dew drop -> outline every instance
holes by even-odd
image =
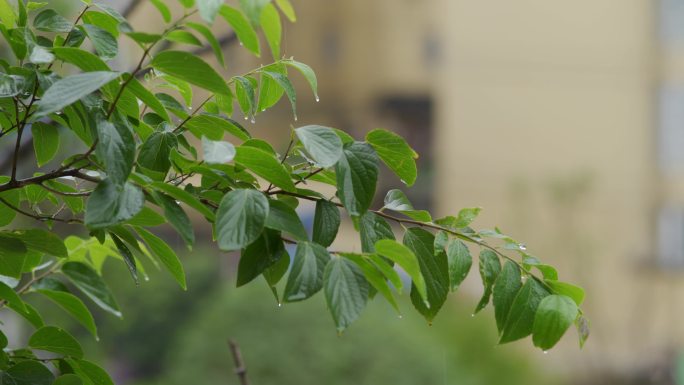
[[[472,312],[471,317],[475,317],[475,313],[473,313]]]
[[[248,117],[246,116],[245,115],[244,120],[248,120]]]
[[[297,116],[294,116],[294,121],[297,121],[298,120]]]
[[[255,119],[253,116],[250,121],[252,124],[255,124]]]
[[[320,102],[320,98],[318,96],[315,98],[316,102]]]
[[[238,43],[240,44],[238,45],[243,46],[243,43],[241,42]]]
[[[518,245],[519,249],[523,251],[527,250],[527,249],[526,245],[521,243],[521,244]]]
[[[282,303],[279,302],[278,305],[279,308],[282,307]]]
[[[399,319],[403,319],[403,315],[399,314],[398,317]]]
[[[260,111],[264,112],[266,111],[266,110],[265,108]]]
[[[548,351],[544,350],[543,353],[543,354],[547,355],[545,354],[548,354]]]

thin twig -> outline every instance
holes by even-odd
[[[53,221],[67,223],[83,223],[82,219],[75,218],[65,219],[59,218],[53,215],[49,216],[41,215],[24,210],[14,205],[5,199],[0,196],[0,202],[7,206],[11,209],[23,215],[34,219],[42,222],[46,222]],[[59,213],[58,211],[55,215]]]
[[[228,343],[230,348],[234,363],[235,367],[235,372],[238,377],[240,381],[241,385],[249,385],[249,382],[247,378],[247,370],[242,358],[241,352],[239,347],[235,341],[229,338]]]

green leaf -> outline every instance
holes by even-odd
[[[543,298],[549,295],[548,291],[535,279],[530,276],[526,281],[514,299],[499,341],[500,344],[511,342],[525,337],[531,334],[533,330],[533,324],[536,312],[539,305]]]
[[[115,245],[126,266],[137,287],[139,284],[138,272],[137,263],[131,251],[128,247],[114,232],[110,232],[109,234]],[[133,239],[133,243],[137,248],[137,240]]]
[[[287,282],[284,293],[284,299],[289,302],[301,301],[310,297],[319,291],[323,286],[323,276],[326,265],[330,260],[330,255],[325,248],[315,243],[307,242],[299,242],[296,251],[294,259]]]
[[[242,250],[238,268],[237,287],[241,286],[251,281],[267,270],[270,267],[274,265],[281,259],[287,255],[283,242],[278,231],[267,229],[264,230],[257,239]]]
[[[405,194],[401,190],[393,189],[389,190],[384,200],[384,205],[383,209],[386,209],[402,213],[412,219],[422,222],[431,222],[432,220],[430,213],[424,210],[415,210]]]
[[[1,281],[0,283],[0,299],[2,299],[10,305],[23,312],[27,311],[26,305],[17,294],[14,290]]]
[[[362,271],[366,279],[371,285],[374,288],[385,297],[385,298],[396,311],[400,313],[399,307],[393,295],[385,277],[380,270],[363,255],[350,253],[340,253],[340,255],[354,262]]]
[[[174,199],[162,193],[154,192],[153,194],[158,204],[164,209],[164,215],[172,226],[177,231],[188,247],[190,250],[195,241],[195,237],[192,223],[186,213]]]
[[[8,307],[18,314],[30,323],[34,328],[39,328],[45,325],[41,316],[35,308],[27,303],[24,303],[25,309],[23,310],[12,303],[8,303]]]
[[[319,167],[331,167],[336,164],[343,154],[343,147],[342,142],[333,129],[327,127],[315,125],[308,125],[295,129],[295,132],[308,154],[314,159]]]
[[[43,295],[55,303],[63,309],[82,325],[97,339],[97,328],[92,315],[81,299],[68,292],[45,289],[38,289],[37,292]]]
[[[141,211],[132,218],[125,223],[137,226],[152,227],[161,225],[166,223],[166,219],[151,208],[144,206]]]
[[[215,213],[212,211],[199,201],[195,196],[190,193],[175,186],[161,182],[154,182],[150,185],[156,189],[161,191],[177,200],[186,204],[199,212],[212,222],[215,220]]]
[[[32,348],[74,357],[79,358],[83,358],[83,351],[77,340],[67,332],[60,328],[52,326],[45,326],[33,333],[29,340],[28,345]]]
[[[268,71],[262,70],[262,74],[266,75],[272,79],[284,90],[286,95],[287,95],[291,105],[293,116],[295,121],[297,120],[296,107],[296,92],[294,87],[286,75],[276,72],[272,71]]]
[[[276,8],[271,4],[267,4],[262,10],[260,16],[260,23],[263,31],[272,53],[273,59],[276,60],[280,57],[280,51],[282,28],[279,14]]]
[[[60,376],[54,381],[53,385],[84,385],[82,379],[78,376],[74,374],[65,374]]]
[[[233,29],[239,40],[244,46],[246,48],[257,56],[260,56],[259,39],[254,29],[244,15],[238,10],[225,4],[220,7],[219,13]]]
[[[335,171],[337,176],[338,196],[351,216],[356,216],[363,215],[367,211],[371,204],[375,193],[378,174],[378,158],[376,153],[368,144],[360,142],[356,142],[344,145],[343,155],[339,160],[335,167]]]
[[[341,222],[339,208],[333,203],[326,200],[320,200],[316,202],[313,226],[312,241],[325,247],[330,246],[335,239]]]
[[[462,242],[458,240],[452,240],[447,247],[447,254],[449,267],[450,285],[452,291],[457,289],[466,277],[470,270],[472,265],[472,257],[466,245]]]
[[[197,136],[201,138],[202,134],[212,140],[220,140],[223,136],[224,132],[234,136],[239,139],[244,140],[249,140],[251,137],[249,133],[240,125],[236,122],[232,120],[210,115],[203,114],[195,116],[186,122],[185,126]]]
[[[163,118],[164,120],[169,121],[171,120],[165,108],[161,102],[144,86],[135,78],[126,77],[129,81],[127,88],[134,95],[153,111]]]
[[[264,73],[267,71],[280,73],[285,77],[287,74],[286,67],[280,63],[276,63],[262,68],[259,87],[258,106],[257,111],[262,111],[262,112],[276,104],[282,97],[285,91],[279,83],[271,77]]]
[[[255,88],[257,87],[256,80],[251,77],[237,76],[233,78],[236,83],[235,87],[238,103],[245,117],[250,116],[254,117],[257,105]]]
[[[27,250],[28,252],[26,245],[20,240],[5,236],[0,236],[0,275],[12,277],[17,279],[21,277],[23,266],[26,258]]]
[[[62,273],[69,278],[72,283],[97,305],[104,310],[118,317],[122,316],[119,307],[107,286],[95,270],[85,264],[78,262],[66,262],[61,269]]]
[[[317,83],[317,79],[315,73],[310,66],[303,63],[292,60],[287,60],[283,63],[294,68],[301,72],[309,84],[311,88],[315,98],[317,102],[320,100],[318,95],[317,88],[318,84]]]
[[[585,291],[580,287],[573,285],[569,283],[556,280],[546,279],[544,281],[551,289],[553,293],[563,295],[572,298],[575,302],[577,306],[581,305],[585,297]]]
[[[46,9],[37,14],[34,19],[33,23],[35,28],[40,31],[47,32],[70,32],[73,27],[72,23],[52,9]]]
[[[105,370],[104,370],[97,365],[89,361],[81,360],[67,359],[68,364],[71,366],[75,373],[85,380],[86,379],[90,381],[84,385],[114,385],[114,383]]]
[[[42,364],[36,361],[28,360],[19,362],[17,364],[12,366],[5,371],[0,371],[0,383],[11,385],[49,385],[53,384],[54,376],[50,370]]]
[[[8,28],[14,27],[17,17],[13,9],[8,0],[0,0],[0,21]]]
[[[294,209],[289,206],[284,202],[270,199],[269,202],[269,212],[265,223],[265,227],[277,230],[291,234],[297,241],[308,241],[308,236],[306,230],[299,216]]]
[[[216,16],[224,1],[225,0],[196,0],[196,5],[199,11],[200,15],[207,23],[212,24]]]
[[[225,66],[224,58],[221,46],[219,42],[215,37],[209,28],[208,28],[202,24],[191,22],[187,22],[185,25],[201,34],[207,41],[211,47],[220,65],[223,67]],[[154,0],[159,1],[161,0]]]
[[[153,59],[150,64],[154,69],[165,73],[209,91],[215,93],[227,95],[230,91],[224,79],[209,65],[197,56],[189,52],[168,50],[158,53]]]
[[[142,191],[137,187],[132,184],[127,182],[123,185],[117,184],[108,178],[100,182],[88,199],[86,204],[85,225],[93,229],[104,228],[115,225],[133,218],[142,208],[144,204],[144,197]]]
[[[137,161],[138,165],[146,170],[154,171],[146,174],[156,180],[163,180],[171,167],[170,154],[172,149],[178,148],[178,141],[174,133],[157,131],[153,133],[147,138],[140,148]]]
[[[187,290],[186,279],[184,269],[178,257],[171,247],[164,241],[145,229],[136,226],[134,229],[146,244],[153,255],[160,260],[167,270],[184,290]]]
[[[416,290],[426,303],[429,299],[427,285],[424,277],[421,271],[419,260],[411,249],[393,240],[387,239],[383,239],[375,242],[375,251],[380,255],[399,265],[411,279]]]
[[[296,189],[289,174],[283,165],[271,154],[261,149],[250,146],[243,145],[236,148],[235,162],[240,165],[250,170],[267,181],[278,187],[286,191],[295,191]]]
[[[521,277],[521,272],[517,264],[511,261],[506,261],[494,284],[493,291],[493,297],[492,301],[494,306],[497,329],[501,332],[506,322],[511,306],[516,295],[522,286]]]
[[[33,138],[33,144],[38,165],[39,167],[44,165],[54,158],[59,148],[59,133],[56,127],[42,122],[36,122],[31,125],[31,131]]]
[[[34,119],[48,115],[54,112],[60,111],[65,107],[92,93],[118,77],[119,73],[115,72],[101,71],[94,71],[69,76],[57,81],[44,93],[42,99],[37,103],[38,108],[34,116]]]
[[[118,43],[115,37],[107,31],[97,26],[89,24],[84,24],[83,27],[92,43],[99,57],[106,61],[113,59],[118,53]]]
[[[535,346],[545,350],[552,348],[560,339],[575,320],[579,312],[579,310],[572,298],[562,295],[549,295],[541,300],[534,317],[533,328],[533,342]]]
[[[413,185],[417,176],[417,170],[415,160],[418,156],[414,150],[409,146],[403,138],[396,134],[385,130],[376,129],[369,132],[366,136],[366,141],[372,146],[383,161],[401,180],[401,181],[409,186]]]
[[[387,239],[394,240],[395,237],[391,227],[385,219],[374,213],[370,212],[366,212],[361,218],[359,222],[362,251],[366,253],[370,253],[375,252],[375,243],[382,239]]]
[[[28,250],[61,258],[67,258],[68,254],[67,250],[61,238],[55,234],[49,231],[41,229],[27,229],[25,230],[14,230],[0,233],[2,236],[7,237],[15,238],[19,240],[25,245]]]
[[[102,119],[98,119],[97,124],[97,131],[99,142],[96,149],[97,157],[102,160],[105,166],[105,170],[110,180],[117,185],[123,184],[127,179],[132,169],[135,158],[135,142],[132,134],[125,124],[115,123]]]
[[[360,268],[348,259],[338,257],[334,257],[327,263],[324,273],[324,290],[328,306],[336,325],[338,331],[341,332],[357,319],[367,302],[369,295],[369,285]]]
[[[484,293],[474,312],[475,314],[486,307],[490,300],[492,292],[493,286],[501,270],[501,264],[499,258],[492,250],[485,249],[480,252],[479,259],[479,268],[480,274],[484,288]]]
[[[230,192],[224,196],[219,205],[216,215],[216,224],[217,242],[220,249],[226,251],[237,250],[245,247],[256,240],[260,235],[265,224],[269,209],[268,199],[259,191],[250,189],[238,189]]]
[[[445,301],[449,291],[448,263],[445,251],[434,252],[434,235],[420,228],[408,228],[404,236],[403,242],[416,256],[420,265],[420,269],[426,283],[427,301],[423,297],[414,282],[411,292],[411,299],[414,306],[430,323],[437,314]]]
[[[163,0],[151,0],[151,3],[155,6],[162,16],[163,20],[168,24],[171,20],[172,15],[170,10]]]
[[[287,17],[290,22],[296,22],[296,15],[293,7],[289,0],[275,0],[276,3],[285,16]]]
[[[184,30],[175,30],[166,34],[164,38],[167,40],[175,43],[192,45],[196,46],[201,47],[202,45],[201,41],[195,37],[192,33]]]
[[[204,161],[208,164],[225,164],[231,162],[235,156],[236,152],[235,147],[231,143],[224,141],[216,141],[210,140],[203,136],[202,139],[202,147],[204,155]]]

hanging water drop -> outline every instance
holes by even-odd
[[[543,353],[543,354],[547,355],[545,354],[548,354],[548,351],[544,350]]]
[[[521,243],[521,244],[518,245],[519,249],[523,251],[527,250],[527,249],[526,245]]]
[[[248,117],[246,116],[245,115],[244,120],[248,120]]]
[[[399,314],[398,317],[399,319],[403,319],[403,315]]]
[[[260,111],[264,112],[266,111],[266,110],[265,108]]]
[[[255,124],[256,120],[255,122],[255,118],[253,115],[250,121],[252,124]]]
[[[279,302],[277,305],[280,309],[282,307],[282,303]]]
[[[320,102],[320,99],[317,95],[315,99],[317,101],[315,102]]]
[[[473,313],[472,312],[471,317],[475,317],[475,313]]]

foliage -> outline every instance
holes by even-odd
[[[15,57],[0,61],[0,138],[15,143],[10,174],[0,176],[0,244],[0,302],[26,319],[36,329],[25,349],[1,351],[2,380],[16,384],[66,382],[108,384],[112,381],[104,370],[84,358],[79,341],[61,327],[46,325],[39,311],[22,299],[29,293],[39,294],[58,304],[96,337],[97,329],[83,299],[120,318],[121,309],[102,277],[102,264],[110,258],[125,264],[134,282],[146,276],[143,260],[166,269],[182,288],[187,287],[184,269],[174,250],[150,230],[165,223],[174,228],[189,249],[196,241],[190,216],[197,213],[212,225],[214,238],[222,251],[240,251],[237,285],[244,285],[262,275],[279,302],[303,301],[322,290],[339,333],[357,319],[370,298],[379,294],[399,311],[395,295],[402,292],[403,283],[395,264],[411,277],[410,299],[417,311],[431,323],[451,292],[458,287],[473,263],[466,243],[480,247],[479,267],[485,290],[476,312],[493,300],[501,344],[533,335],[534,344],[546,350],[555,344],[574,321],[584,343],[588,325],[579,308],[585,294],[579,287],[559,281],[555,269],[527,253],[524,246],[496,229],[475,231],[470,226],[480,209],[467,207],[454,216],[435,219],[427,211],[414,209],[402,190],[388,191],[383,208],[371,210],[381,161],[409,187],[416,181],[415,153],[401,137],[385,130],[373,130],[361,142],[334,128],[312,125],[292,129],[287,149],[279,154],[268,142],[255,138],[231,115],[252,119],[285,97],[289,100],[295,121],[297,95],[289,76],[304,76],[318,99],[316,75],[308,65],[281,56],[281,13],[290,20],[296,18],[288,1],[240,1],[237,8],[212,0],[182,0],[185,11],[176,21],[164,1],[152,1],[169,27],[160,33],[137,32],[115,9],[88,1],[73,23],[42,3],[20,1],[14,6],[0,0],[0,31]],[[167,44],[196,45],[205,39],[221,64],[226,63],[217,40],[206,25],[216,20],[226,21],[246,49],[257,56],[272,54],[273,63],[227,79],[194,52],[164,48]],[[342,208],[360,234],[361,254],[328,249],[338,234]],[[113,70],[107,62],[118,55],[118,39],[133,39],[143,53],[132,71]],[[19,177],[19,153],[26,130],[32,130],[36,164],[42,168],[31,177]],[[300,199],[317,202],[312,239],[306,232],[296,211]],[[305,187],[311,182],[327,183],[337,191],[333,197]],[[35,226],[20,229],[11,225],[18,215],[36,220]],[[82,152],[59,141],[60,132],[85,145]],[[194,109],[189,108],[197,91],[209,95]],[[389,222],[402,225],[404,233],[400,244]],[[260,47],[259,32],[264,36],[270,50]],[[61,150],[71,151],[64,159],[54,160]],[[293,258],[285,244],[297,244]],[[183,100],[163,91],[173,89]],[[192,22],[197,13],[205,23]],[[87,228],[89,237],[76,236]],[[5,336],[0,334],[3,349],[7,345]]]

